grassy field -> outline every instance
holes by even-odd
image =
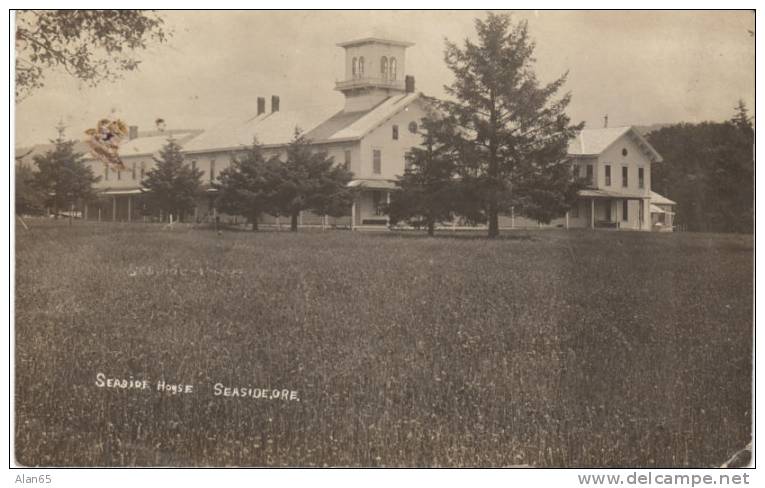
[[[30,231],[18,227],[16,245],[16,460],[24,465],[455,466],[716,466],[751,440],[753,247],[752,236],[570,231],[509,232],[496,242],[474,235],[369,234],[345,232],[214,232],[184,228],[163,231],[157,226],[32,222]],[[216,396],[214,384],[295,391],[299,400]],[[110,378],[147,379],[149,390],[98,387],[99,372]],[[193,393],[173,394],[155,391],[158,380],[193,385]]]

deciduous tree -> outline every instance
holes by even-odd
[[[118,79],[123,72],[135,70],[140,62],[137,58],[138,51],[145,49],[150,42],[164,42],[168,35],[160,16],[152,12],[133,10],[19,10],[16,15],[16,100],[20,101],[44,84],[46,75],[51,69],[58,69],[93,86],[103,81]]]

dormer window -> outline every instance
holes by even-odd
[[[364,74],[364,58],[362,55],[358,60],[358,76],[359,78],[363,78]]]
[[[380,64],[380,68],[381,78],[385,80],[386,79],[388,78],[388,61],[387,57],[383,56],[381,59]]]
[[[390,80],[396,80],[397,72],[397,65],[396,58],[392,57],[391,56],[389,63]]]
[[[355,78],[357,77],[357,59],[358,58],[354,57],[352,59],[352,77]]]

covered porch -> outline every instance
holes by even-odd
[[[646,195],[635,195],[599,190],[582,190],[579,194],[580,199],[578,217],[579,227],[586,227],[592,229],[617,229],[650,230],[650,224],[646,218],[650,197]]]
[[[143,192],[139,189],[108,189],[98,193],[96,201],[85,203],[82,210],[83,219],[88,220],[130,222],[143,219],[143,215],[141,211],[142,205],[140,201],[140,197]]]
[[[392,192],[396,191],[396,183],[390,180],[364,179],[357,179],[348,183],[347,187],[360,189],[351,207],[351,230],[387,230],[390,222],[389,217],[385,211],[386,206],[390,204]]]

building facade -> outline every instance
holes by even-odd
[[[338,44],[345,51],[344,78],[334,85],[344,96],[342,107],[317,107],[283,110],[279,96],[271,95],[269,107],[265,97],[258,97],[250,115],[228,120],[207,131],[182,130],[142,133],[131,126],[130,139],[119,150],[127,170],[115,172],[98,161],[88,161],[95,173],[103,178],[96,186],[101,198],[97,204],[85,207],[82,214],[91,219],[130,221],[144,218],[140,182],[154,164],[154,158],[170,136],[182,146],[186,163],[202,171],[204,195],[186,220],[237,222],[242,218],[217,212],[213,183],[239,153],[257,141],[267,157],[283,156],[297,129],[319,150],[324,151],[338,164],[347,167],[354,175],[349,185],[358,189],[357,196],[346,217],[333,218],[302,212],[299,225],[341,226],[356,229],[387,229],[389,221],[383,209],[396,191],[396,179],[405,172],[407,151],[420,144],[419,125],[429,111],[427,99],[415,89],[414,77],[406,75],[406,52],[412,43],[378,38],[365,38]],[[641,230],[672,230],[674,202],[651,191],[651,167],[663,159],[632,126],[583,130],[570,142],[568,152],[574,174],[586,181],[586,188],[580,192],[578,202],[569,213],[545,225],[512,213],[500,217],[500,228],[546,227],[607,228]],[[279,217],[263,215],[260,223],[281,225]]]

